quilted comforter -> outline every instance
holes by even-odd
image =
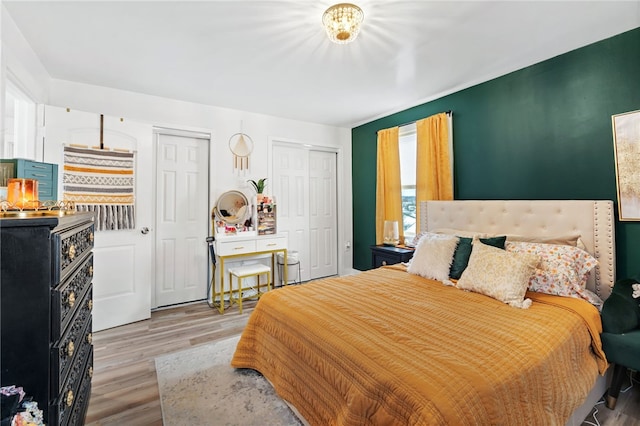
[[[350,276],[331,278],[269,292],[260,299],[239,342],[232,361],[232,367],[256,369],[270,381],[279,395],[294,406],[311,425],[409,424],[440,425],[498,424],[503,425],[562,425],[583,401],[600,373],[604,373],[607,366],[599,338],[601,324],[598,309],[581,300],[527,292],[533,303],[529,309],[517,309],[483,295],[467,292],[407,273],[401,265],[377,269]]]

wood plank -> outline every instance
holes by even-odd
[[[191,347],[223,339],[241,333],[256,302],[247,300],[243,305],[243,314],[238,313],[237,308],[233,308],[220,315],[217,310],[209,308],[206,303],[192,304],[153,312],[150,319],[98,332],[93,335],[94,351],[94,372],[91,397],[86,420],[86,425],[162,425],[162,418],[155,365],[155,358],[160,355],[176,352]]]

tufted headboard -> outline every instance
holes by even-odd
[[[420,228],[427,231],[445,228],[493,234],[505,234],[546,237],[579,234],[587,250],[597,259],[599,264],[591,274],[586,287],[597,294],[604,300],[608,297],[615,282],[615,255],[613,201],[573,200],[461,200],[459,201],[431,201],[421,202]]]

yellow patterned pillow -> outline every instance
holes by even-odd
[[[529,280],[540,260],[539,256],[527,253],[517,253],[509,252],[482,243],[474,238],[472,250],[468,265],[457,283],[457,287],[486,295],[515,307],[526,309],[531,305],[531,299],[524,299]]]

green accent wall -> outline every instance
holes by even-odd
[[[455,199],[614,199],[617,218],[617,199],[611,115],[640,109],[640,27],[613,37],[438,99],[371,122],[352,129],[353,207],[353,264],[356,269],[365,270],[371,267],[370,245],[375,243],[376,131],[391,127],[449,110],[453,110],[453,120],[455,184]],[[616,222],[617,278],[626,277],[640,272],[640,222]]]

